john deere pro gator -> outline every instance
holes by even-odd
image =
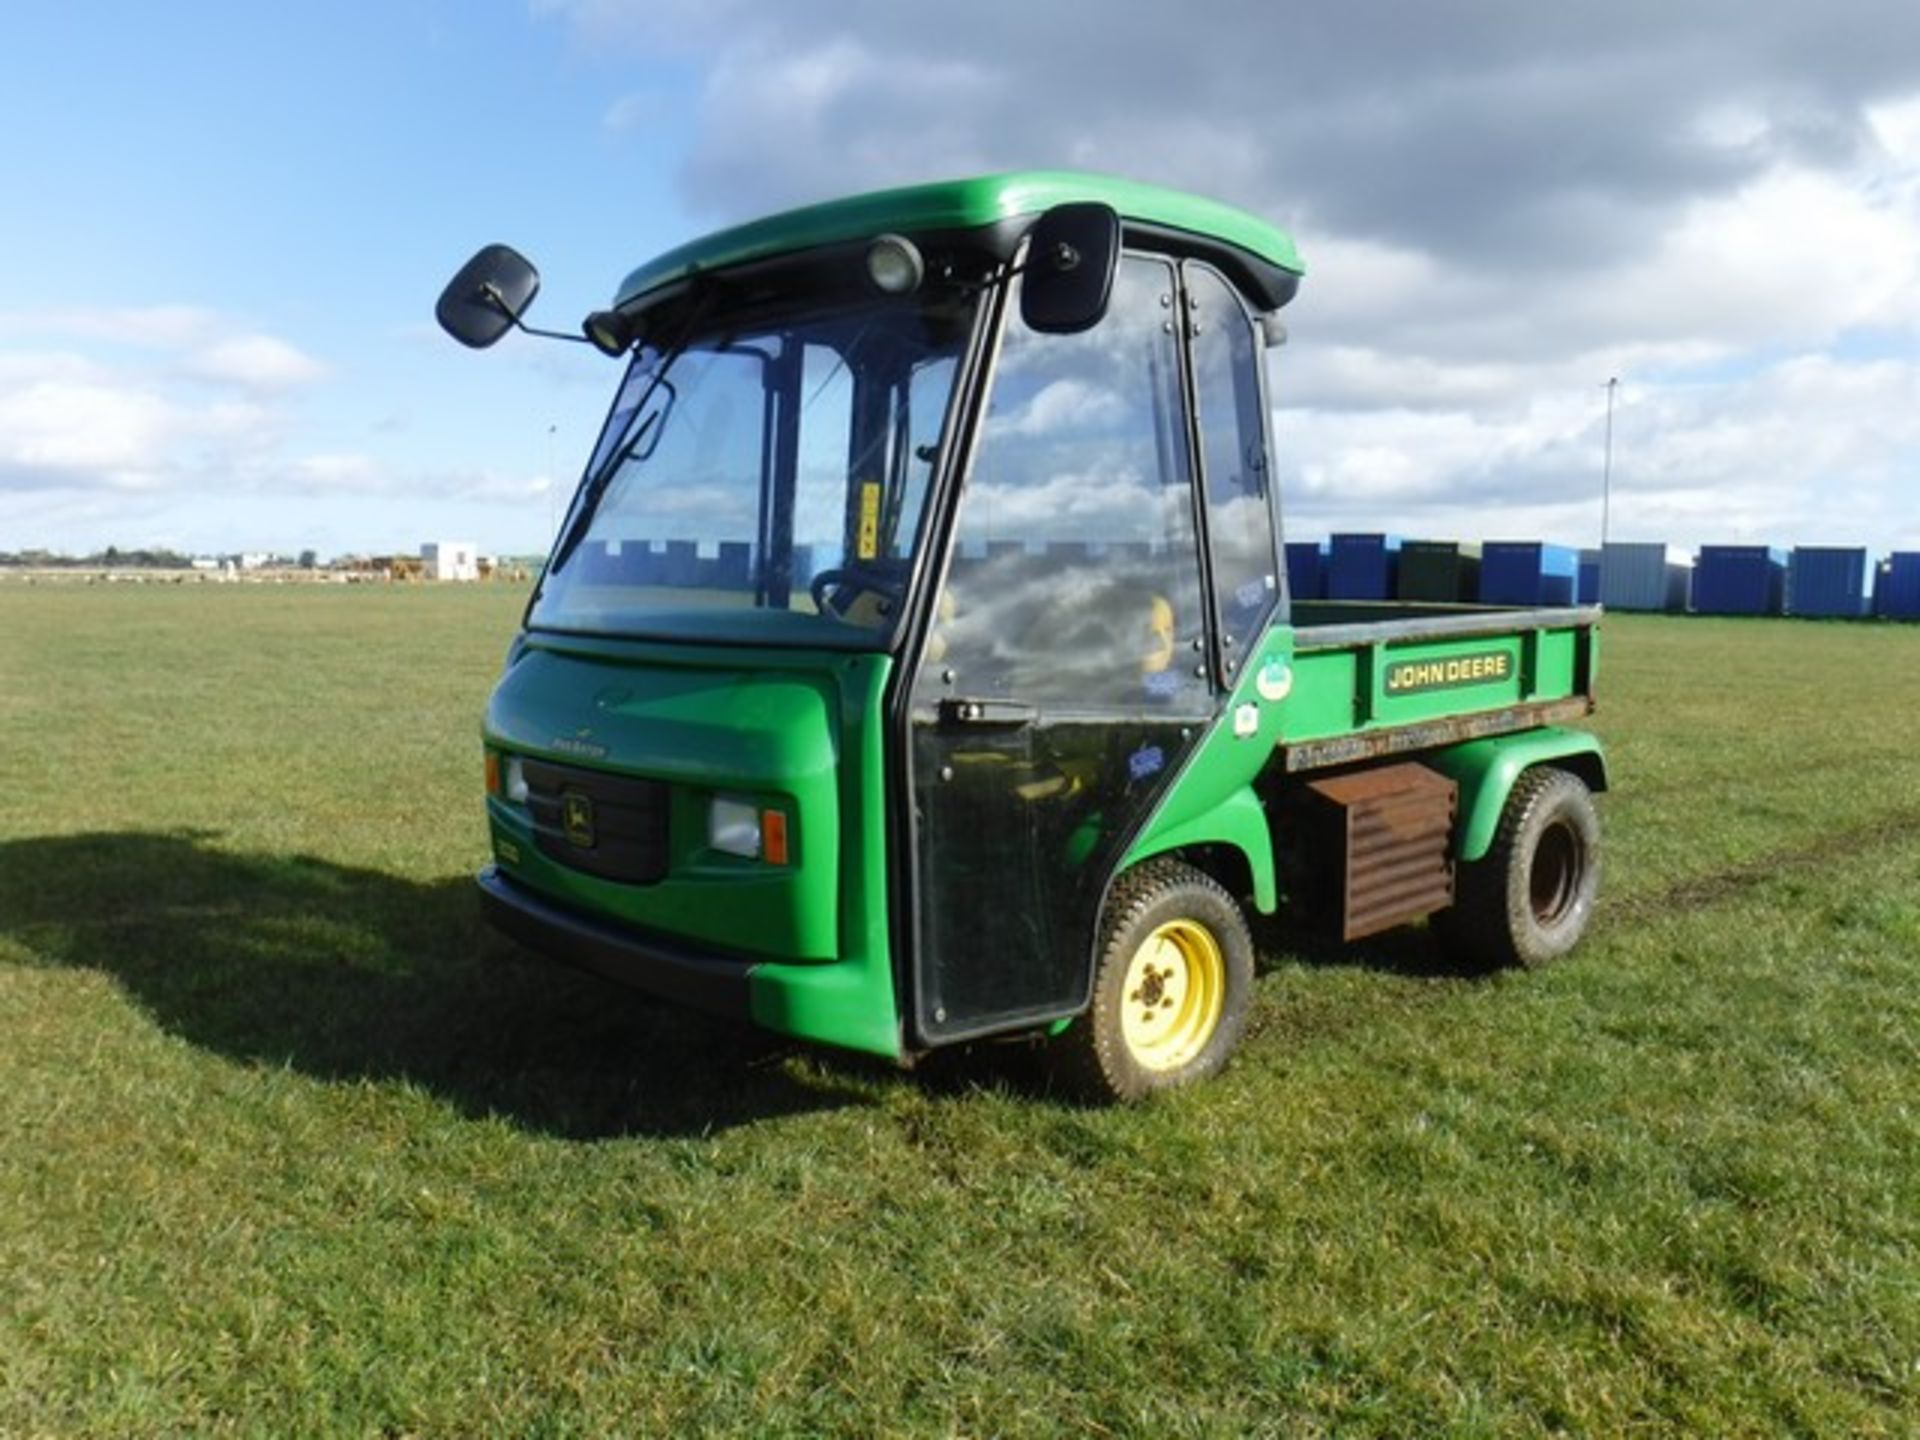
[[[1487,964],[1536,964],[1570,949],[1588,925],[1598,874],[1599,744],[1569,724],[1591,711],[1597,611],[1311,603],[1288,594],[1267,363],[1304,270],[1290,236],[1249,213],[1174,191],[1091,175],[1013,173],[862,195],[725,229],[641,264],[581,334],[621,365],[614,398],[485,715],[484,742],[492,857],[478,884],[492,922],[533,950],[788,1034],[899,1059],[985,1036],[1044,1036],[1065,1072],[1102,1097],[1131,1099],[1215,1073],[1243,1033],[1255,975],[1247,914],[1276,912],[1351,940],[1426,917],[1439,942]],[[437,312],[455,339],[481,348],[523,323],[539,278],[513,250],[486,247],[450,283]]]

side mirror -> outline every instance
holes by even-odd
[[[435,313],[440,326],[459,343],[478,350],[489,347],[517,323],[539,291],[539,276],[532,264],[509,246],[494,243],[479,250],[456,274],[439,297]]]
[[[1061,204],[1044,212],[1030,229],[1021,290],[1021,316],[1030,330],[1047,334],[1076,334],[1092,328],[1106,314],[1120,250],[1120,220],[1114,208],[1096,201]]]

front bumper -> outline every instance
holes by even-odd
[[[488,864],[476,876],[485,918],[499,931],[528,948],[549,957],[677,1002],[732,1018],[750,1019],[750,981],[757,964],[703,952],[676,941],[610,924],[555,905]]]

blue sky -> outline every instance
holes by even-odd
[[[102,387],[157,395],[189,416],[245,405],[224,436],[217,422],[158,427],[185,473],[117,485],[17,486],[0,512],[1,548],[168,542],[194,548],[409,549],[428,536],[469,537],[508,551],[543,548],[552,505],[544,491],[551,424],[554,468],[569,473],[605,406],[613,366],[591,352],[520,343],[481,356],[458,350],[432,326],[431,304],[448,275],[479,242],[507,238],[549,265],[536,317],[563,329],[605,300],[623,267],[687,232],[669,197],[674,139],[666,125],[646,137],[602,123],[611,100],[650,73],[627,57],[612,77],[554,24],[537,22],[522,6],[404,0],[386,6],[40,5],[14,17],[0,59],[0,125],[12,137],[4,222],[11,276],[0,353],[97,364]],[[196,352],[244,337],[272,337],[287,375],[244,386],[186,374]],[[241,463],[258,471],[242,483],[217,471]]]
[[[568,329],[644,257],[702,230],[786,204],[886,184],[1018,165],[1077,165],[1181,185],[1248,206],[1298,231],[1311,268],[1276,375],[1280,457],[1296,534],[1344,528],[1594,542],[1605,377],[1619,374],[1614,538],[1920,546],[1920,7],[1900,2],[1619,4],[1602,14],[1498,0],[1427,12],[1361,0],[1340,10],[1217,0],[1205,19],[1068,0],[1043,8],[983,0],[958,30],[930,8],[835,0],[799,8],[754,0],[415,0],[316,7],[76,3],[15,5],[0,56],[0,125],[10,140],[1,229],[10,284],[0,303],[0,550],[164,544],[191,550],[411,551],[424,539],[474,539],[490,551],[541,551],[612,389],[613,366],[587,350],[511,338],[486,354],[462,351],[433,329],[430,307],[446,277],[481,242],[508,240],[542,266],[537,322]]]

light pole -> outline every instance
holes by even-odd
[[[1619,381],[1617,377],[1610,377],[1605,386],[1607,394],[1601,528],[1602,566],[1604,571],[1604,551],[1608,540],[1610,513],[1610,484],[1614,402]]]
[[[556,503],[557,489],[554,473],[554,449],[557,424],[551,422],[547,428],[546,485],[549,504],[549,521],[548,544],[551,545],[554,533],[557,529]]]

